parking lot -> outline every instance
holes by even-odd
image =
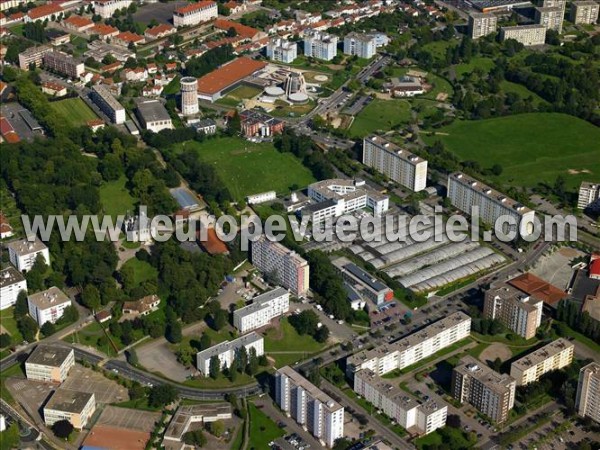
[[[152,432],[156,423],[160,418],[161,414],[156,412],[144,411],[117,407],[109,405],[105,407],[96,424],[98,426],[108,426],[146,432]]]
[[[533,269],[532,273],[553,285],[561,289],[565,289],[568,287],[574,271],[571,267],[573,259],[586,255],[579,250],[568,247],[563,247],[552,253],[546,253],[538,260]]]
[[[154,2],[139,6],[136,12],[133,16],[134,21],[148,24],[153,18],[160,23],[168,23],[172,25],[173,11],[178,8],[187,5],[188,1],[173,1],[164,3],[160,2]]]
[[[30,417],[38,424],[43,423],[42,411],[43,407],[50,395],[57,386],[50,384],[31,380],[14,378],[10,378],[6,380],[6,385],[11,394],[14,398],[18,399],[20,404]]]
[[[71,370],[68,377],[61,386],[61,389],[65,389],[89,393],[93,393],[97,403],[103,403],[105,404],[117,402],[127,401],[129,397],[127,389],[115,382],[104,377],[102,374],[76,364]]]

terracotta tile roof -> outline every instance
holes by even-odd
[[[4,135],[14,131],[13,127],[12,126],[5,117],[0,117],[0,134]]]
[[[64,11],[59,5],[53,3],[49,3],[32,9],[28,11],[27,15],[33,20],[44,17],[54,14],[58,14]]]
[[[589,267],[589,272],[590,276],[594,275],[595,276],[600,276],[600,255],[598,254],[593,254],[591,260]]]
[[[97,34],[102,36],[112,34],[116,32],[118,33],[119,31],[117,28],[109,25],[99,23],[90,29],[91,34]]]
[[[123,68],[123,63],[118,61],[101,67],[100,70],[102,72],[111,72],[120,69],[122,66]]]
[[[225,254],[229,252],[228,248],[222,240],[218,237],[214,228],[209,228],[207,231],[207,237],[206,241],[199,240],[199,242],[206,252],[212,255]]]
[[[43,87],[57,91],[59,91],[64,89],[66,88],[62,85],[54,82],[48,81],[42,84]]]
[[[87,18],[81,16],[75,15],[73,15],[64,20],[64,22],[69,24],[77,28],[79,28],[93,24],[93,21]]]
[[[7,88],[8,84],[0,80],[0,94]]]
[[[509,284],[531,296],[541,299],[545,303],[549,305],[555,305],[561,300],[567,298],[568,294],[562,290],[554,286],[540,278],[530,273],[526,273],[508,281]]]
[[[191,12],[208,7],[216,4],[215,3],[214,1],[201,1],[199,2],[190,4],[182,7],[175,10],[174,13],[183,14]]]
[[[133,33],[129,31],[125,31],[118,34],[115,38],[116,39],[127,42],[133,42],[135,43],[144,40],[144,37],[135,33]]]
[[[152,36],[157,36],[164,33],[168,32],[175,29],[171,25],[165,24],[160,24],[156,26],[149,29],[145,31],[145,34],[148,34]]]
[[[25,13],[19,11],[9,16],[10,19],[13,20],[17,20],[21,19],[25,17]]]
[[[253,38],[257,34],[261,31],[252,27],[246,26],[240,23],[224,19],[217,19],[214,23],[215,27],[225,31],[228,31],[230,28],[234,28],[238,35],[244,38],[249,39]]]
[[[258,61],[245,57],[240,57],[224,65],[210,73],[198,79],[198,92],[209,94],[214,94],[267,66],[264,62]]]

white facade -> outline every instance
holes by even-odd
[[[577,413],[581,416],[590,418],[600,424],[600,364],[593,362],[582,368],[580,372],[576,400],[576,405]]]
[[[67,390],[56,390],[44,408],[44,422],[49,428],[55,423],[62,420],[68,420],[76,429],[80,430],[84,428],[95,411],[96,406],[94,394]]]
[[[577,207],[583,210],[589,208],[593,210],[596,209],[600,209],[600,183],[596,183],[582,182],[580,186],[578,198],[578,202]]]
[[[521,25],[519,26],[502,27],[500,33],[501,41],[504,41],[508,39],[513,39],[519,42],[525,46],[543,45],[545,43],[546,29],[545,25]]]
[[[41,255],[44,259],[47,265],[50,265],[50,259],[48,247],[36,237],[32,242],[25,239],[10,242],[6,244],[9,252],[9,260],[19,271],[29,271],[33,266],[38,256]]]
[[[558,370],[568,365],[572,362],[574,353],[574,345],[565,339],[560,338],[543,347],[513,362],[511,365],[510,375],[516,379],[518,386],[525,385],[539,380],[542,375],[551,371]]]
[[[338,37],[336,36],[314,31],[310,31],[305,34],[304,41],[304,52],[305,56],[328,61],[332,60],[337,54]]]
[[[332,447],[336,440],[344,436],[344,408],[330,397],[287,365],[277,371],[275,375],[275,399],[277,404],[287,415],[291,417],[300,425],[318,439],[325,446]]]
[[[126,120],[126,115],[125,108],[113,97],[108,88],[104,85],[97,85],[93,87],[92,99],[96,104],[110,119],[114,124],[123,124]]]
[[[474,12],[469,15],[468,28],[470,36],[474,39],[478,39],[479,38],[490,34],[496,32],[498,19],[497,16],[491,13],[484,13]]]
[[[99,15],[104,19],[112,17],[112,16],[116,11],[124,8],[128,8],[131,4],[133,0],[95,0],[93,3],[95,13]]]
[[[560,7],[556,6],[557,7],[535,7],[535,23],[542,25],[548,30],[553,30],[561,34],[562,29],[564,14],[564,10]]]
[[[346,35],[344,39],[343,50],[344,54],[349,55],[355,55],[361,58],[370,59],[376,54],[377,46],[377,40],[374,35],[362,34],[353,32]]]
[[[372,167],[392,180],[416,192],[425,189],[427,178],[427,161],[378,136],[371,136],[363,139],[363,164],[369,167]]]
[[[62,383],[67,377],[70,370],[75,364],[74,350],[61,347],[58,348],[45,345],[38,345],[34,351],[30,355],[25,364],[25,370],[27,379],[37,381]]]
[[[240,309],[234,311],[233,316],[233,324],[242,334],[269,324],[272,319],[281,316],[289,311],[289,292],[283,288],[277,288],[273,290],[260,295],[254,298],[252,304]]]
[[[266,55],[270,60],[277,61],[285,63],[292,63],[297,57],[297,43],[293,42],[280,38],[272,38],[267,45],[266,50]]]
[[[8,267],[0,271],[0,310],[3,310],[12,306],[16,303],[18,296],[21,291],[27,291],[27,282],[21,273],[12,267]]]
[[[157,133],[165,129],[174,129],[171,117],[163,104],[158,100],[147,100],[138,103],[136,112],[139,119],[144,128],[153,132]]]
[[[197,78],[193,77],[183,77],[180,82],[181,88],[181,111],[184,116],[188,116],[198,114],[199,110],[198,96],[197,92],[198,84]]]
[[[229,367],[241,348],[244,347],[249,356],[253,348],[257,357],[264,354],[264,338],[253,331],[236,339],[231,341],[222,342],[207,349],[197,353],[197,367],[204,377],[210,375],[210,362],[212,357],[216,356],[219,360],[220,369]]]
[[[190,26],[196,25],[200,23],[209,21],[217,18],[218,14],[218,10],[217,3],[213,1],[201,1],[196,3],[192,3],[188,5],[175,10],[173,16],[173,22],[175,27]]]
[[[598,2],[589,0],[591,1],[575,1],[571,2],[570,17],[571,22],[575,24],[594,24],[598,21],[600,6]]]
[[[47,322],[56,323],[56,321],[62,317],[66,308],[72,304],[71,300],[61,290],[54,286],[44,291],[33,294],[28,296],[28,301],[29,315],[37,322],[40,327]]]
[[[274,200],[276,199],[276,192],[274,191],[269,191],[267,192],[250,195],[247,198],[247,203],[251,205],[256,204],[258,204]]]

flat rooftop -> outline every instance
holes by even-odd
[[[0,271],[0,288],[3,288],[24,281],[25,279],[21,272],[20,272],[13,267],[11,266]]]
[[[364,140],[386,151],[395,155],[401,159],[412,164],[417,164],[425,161],[424,159],[402,148],[396,144],[380,136],[371,135],[363,139]]]
[[[349,273],[352,277],[372,291],[377,293],[391,289],[377,278],[373,276],[366,271],[355,264],[346,260],[344,257],[334,261],[334,265],[339,268],[339,270]]]
[[[73,350],[69,348],[63,347],[40,344],[30,354],[26,362],[28,363],[48,366],[53,367],[60,367],[67,359]]]
[[[253,303],[249,305],[234,311],[234,315],[239,316],[245,316],[256,312],[268,306],[268,303],[275,299],[284,295],[289,295],[288,290],[282,287],[279,287],[268,292],[262,294],[253,298]]]
[[[17,255],[23,256],[39,252],[47,248],[47,246],[40,240],[36,237],[34,241],[29,241],[26,239],[21,239],[9,242],[5,244],[8,248],[14,251]]]
[[[501,374],[493,370],[483,363],[470,355],[468,355],[460,359],[460,363],[454,370],[462,374],[473,378],[484,384],[487,388],[499,393],[503,393],[510,390],[512,385],[516,383],[516,380],[507,374]]]
[[[44,409],[49,409],[71,413],[81,413],[90,400],[94,395],[94,394],[75,391],[64,389],[57,389],[44,407]]]
[[[529,311],[532,311],[537,309],[535,305],[544,300],[529,295],[509,284],[505,282],[499,282],[491,285],[489,290],[494,296],[506,301],[517,301],[522,309]]]
[[[305,378],[289,366],[285,366],[277,371],[278,373],[287,377],[294,383],[294,385],[302,387],[312,398],[321,402],[328,411],[333,412],[338,410],[343,407],[323,391],[311,383]]]
[[[149,100],[147,101],[141,101],[137,104],[137,108],[138,112],[146,123],[149,123],[159,121],[171,121],[171,117],[165,107],[160,101],[156,100]]]
[[[182,436],[188,429],[191,422],[203,422],[205,418],[214,418],[220,416],[232,415],[232,408],[230,403],[223,402],[221,403],[199,404],[179,407],[169,424],[164,435],[164,439],[180,440]]]
[[[28,296],[28,302],[34,304],[38,309],[43,310],[65,303],[69,302],[70,304],[71,301],[69,297],[57,287],[54,286],[44,291],[32,294]]]
[[[574,348],[574,345],[564,338],[560,338],[523,357],[512,363],[511,368],[514,367],[524,371],[566,350],[570,348]]]
[[[197,353],[197,360],[203,359],[205,360],[221,354],[232,349],[236,349],[253,343],[259,341],[263,339],[263,337],[255,332],[251,332],[238,338],[230,341],[226,341],[215,345],[209,348]]]

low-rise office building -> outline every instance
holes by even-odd
[[[518,386],[525,385],[539,380],[543,374],[560,369],[572,363],[574,352],[574,345],[565,339],[560,338],[535,351],[524,356],[511,364],[510,374],[516,381]]]
[[[124,8],[128,8],[131,4],[133,0],[94,0],[93,2],[94,12],[99,15],[104,19],[112,17],[116,11]]]
[[[163,104],[158,100],[139,101],[136,110],[136,114],[142,125],[145,129],[157,133],[165,129],[172,129],[174,128],[171,117]]]
[[[588,417],[600,424],[600,364],[596,362],[592,362],[581,369],[579,377],[576,399],[576,405],[577,413],[583,417]]]
[[[255,137],[267,138],[282,133],[285,125],[284,121],[274,117],[255,109],[246,109],[239,113],[241,132],[246,138]]]
[[[12,306],[16,303],[19,293],[23,291],[27,292],[27,283],[23,275],[13,267],[10,266],[0,271],[0,310],[3,310]]]
[[[126,120],[126,116],[125,109],[110,92],[108,88],[104,85],[94,85],[91,97],[94,102],[100,109],[103,113],[107,115],[112,122],[116,124],[123,124]]]
[[[19,271],[29,271],[33,266],[38,256],[42,257],[47,265],[50,265],[50,261],[49,248],[41,241],[36,237],[32,242],[27,239],[21,239],[10,242],[6,244],[9,254],[9,260]]]
[[[264,354],[264,340],[262,336],[254,332],[252,332],[231,341],[226,341],[215,345],[209,348],[197,353],[197,367],[204,377],[210,375],[210,368],[211,358],[217,357],[219,361],[219,367],[220,369],[229,367],[241,348],[245,348],[247,354],[255,353],[256,357]]]
[[[344,54],[348,55],[357,56],[360,58],[370,59],[376,54],[377,48],[376,37],[370,34],[352,32],[344,37],[343,50]]]
[[[500,34],[501,42],[509,39],[513,39],[526,46],[544,45],[547,27],[543,25],[534,24],[532,25],[524,25],[504,27],[501,28]]]
[[[498,19],[496,15],[489,13],[472,12],[469,14],[468,27],[469,34],[472,39],[477,39],[496,32]]]
[[[394,295],[393,290],[386,285],[380,280],[356,265],[345,258],[339,258],[332,262],[340,272],[344,281],[350,285],[355,291],[365,298],[371,300],[374,304],[379,306],[393,299]]]
[[[44,407],[44,422],[49,427],[62,420],[66,420],[70,422],[76,430],[81,430],[86,426],[96,409],[95,397],[93,393],[80,392],[64,389],[58,389],[53,393],[51,398]]]
[[[44,323],[49,322],[54,323],[63,316],[64,310],[72,304],[71,299],[57,287],[53,286],[47,290],[32,294],[28,296],[28,304],[29,314],[38,324],[41,327]]]
[[[67,377],[70,370],[75,364],[74,350],[70,348],[40,344],[31,353],[25,363],[25,370],[27,379],[31,380],[47,382],[62,383]]]
[[[588,0],[590,1],[575,1],[571,2],[570,11],[570,20],[575,24],[593,24],[597,23],[599,15],[600,5],[597,1]]]
[[[269,324],[273,318],[282,316],[289,311],[289,292],[283,288],[279,287],[270,291],[255,297],[252,304],[234,311],[233,316],[233,324],[241,333],[245,333]]]

